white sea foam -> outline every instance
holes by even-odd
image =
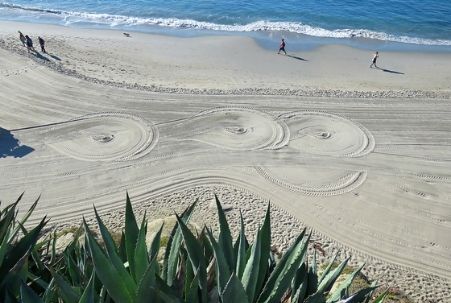
[[[431,39],[390,34],[383,32],[373,31],[365,29],[337,29],[331,30],[319,27],[314,27],[306,24],[295,22],[258,21],[242,25],[240,24],[220,24],[189,19],[167,18],[147,18],[128,16],[79,12],[61,11],[33,8],[20,6],[4,3],[0,3],[0,9],[21,10],[25,10],[33,13],[58,15],[66,26],[67,25],[84,22],[106,25],[113,27],[128,26],[130,27],[147,25],[174,28],[237,32],[279,31],[303,34],[316,37],[339,38],[364,38],[395,42],[425,45],[434,45],[451,46],[451,40],[437,39]]]

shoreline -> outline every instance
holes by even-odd
[[[383,51],[430,52],[451,53],[451,40],[437,38],[415,37],[408,34],[391,34],[375,30],[360,28],[351,29],[347,28],[328,29],[290,21],[272,21],[258,20],[245,24],[234,23],[230,24],[224,24],[205,21],[197,21],[193,19],[184,19],[165,17],[147,17],[119,15],[112,14],[69,11],[39,8],[4,4],[3,10],[15,9],[30,13],[42,12],[45,16],[36,17],[32,14],[28,15],[26,20],[14,10],[3,15],[1,20],[8,22],[24,22],[37,24],[62,26],[77,29],[95,29],[121,31],[129,31],[133,33],[143,33],[179,37],[228,36],[228,35],[250,37],[258,41],[260,45],[268,49],[274,49],[273,45],[277,45],[279,39],[283,37],[290,40],[290,46],[293,51],[312,50],[325,45],[337,45],[348,46],[364,50],[372,51],[376,49]],[[65,16],[63,21],[59,16]],[[72,16],[76,20],[71,20]]]
[[[190,38],[183,38],[146,34],[133,34],[131,38],[124,37],[120,32],[112,30],[96,30],[76,29],[59,26],[47,25],[40,27],[38,33],[33,25],[22,23],[0,22],[3,26],[0,32],[2,47],[22,55],[26,55],[26,50],[17,43],[16,30],[20,27],[23,31],[45,36],[47,40],[47,48],[57,59],[50,56],[30,57],[62,73],[90,81],[121,87],[164,93],[229,95],[284,95],[324,97],[371,97],[382,98],[411,97],[450,98],[451,94],[451,54],[396,52],[385,52],[381,54],[379,70],[368,68],[372,53],[348,47],[333,45],[323,46],[315,50],[300,52],[289,52],[288,56],[278,55],[263,48],[252,38],[237,36],[214,36]]]

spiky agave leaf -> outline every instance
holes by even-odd
[[[256,296],[257,298],[256,291],[260,267],[261,262],[260,261],[262,248],[261,243],[262,233],[260,229],[257,234],[256,238],[250,249],[250,254],[245,267],[241,281],[243,286],[245,290],[249,301],[254,303]]]
[[[4,294],[7,287],[10,290],[14,289],[18,292],[20,285],[16,283],[20,282],[19,277],[27,276],[26,267],[28,258],[31,253],[33,248],[36,243],[43,228],[47,223],[46,217],[44,217],[37,226],[21,238],[13,243],[8,242],[5,244],[6,248],[2,246],[1,248],[3,256],[3,260],[0,264],[0,282],[0,294]]]
[[[84,291],[80,297],[78,303],[95,303],[97,300],[97,296],[95,292],[95,284],[94,286],[95,280],[95,271],[93,271],[91,276],[84,290]]]
[[[289,288],[292,281],[295,276],[297,270],[304,260],[311,234],[304,238],[305,233],[305,229],[304,229],[281,259],[272,272],[263,289],[257,302],[267,303],[272,302],[279,302],[284,294]]]
[[[237,241],[236,257],[235,255],[236,261],[236,267],[235,271],[237,274],[237,278],[241,278],[247,261],[246,257],[246,253],[248,249],[248,243],[245,234],[245,229],[243,217],[241,211],[240,212],[240,232]]]
[[[136,281],[135,262],[134,258],[135,256],[135,250],[138,237],[139,231],[138,225],[133,211],[131,203],[130,198],[127,191],[126,196],[126,200],[125,223],[125,244],[127,260],[129,263],[129,268],[132,275]]]
[[[214,252],[216,268],[216,277],[219,293],[223,292],[230,278],[231,274],[230,269],[223,251],[222,249],[215,239],[211,231],[208,228],[207,233],[209,240]]]
[[[360,266],[344,280],[334,292],[330,294],[327,300],[327,303],[331,303],[336,302],[343,298],[347,295],[347,291],[353,281],[363,268],[364,264]]]
[[[346,266],[350,258],[348,257],[341,263],[332,271],[328,273],[320,283],[318,287],[318,292],[324,292],[329,291]]]
[[[73,288],[65,279],[65,278],[60,275],[53,270],[51,268],[50,271],[52,275],[61,298],[62,298],[65,303],[76,303],[78,302],[81,295],[78,291]]]
[[[260,231],[261,235],[260,244],[261,249],[260,254],[260,262],[258,272],[256,287],[256,292],[260,292],[263,287],[265,280],[267,277],[269,269],[269,264],[268,259],[270,258],[271,250],[271,237],[270,210],[272,204],[268,203],[264,221]]]
[[[112,262],[119,256],[112,254],[113,258],[108,258],[93,236],[85,220],[84,223],[86,238],[91,254],[97,276],[104,286],[113,300],[118,303],[128,303],[134,301],[136,292],[136,285],[132,278],[126,270],[122,263]]]
[[[163,268],[162,277],[166,282],[168,286],[172,286],[175,278],[177,269],[180,250],[182,238],[182,234],[178,222],[172,230],[168,242],[165,253],[163,264]],[[188,207],[182,214],[181,219],[185,224],[187,224],[196,205],[198,200],[196,200],[193,204]]]
[[[226,284],[222,293],[220,293],[221,302],[224,303],[230,302],[239,303],[250,303],[247,296],[246,292],[241,283],[241,282],[235,274],[236,273],[232,273],[229,279]]]
[[[146,270],[149,266],[149,255],[148,255],[146,242],[147,224],[145,218],[146,216],[144,215],[138,235],[136,243],[134,259],[134,263],[135,269],[134,268],[135,278],[135,282],[138,283],[142,278]]]
[[[199,281],[199,288],[201,292],[200,298],[201,302],[207,302],[207,274],[206,270],[207,264],[203,254],[203,250],[201,244],[197,241],[195,237],[180,217],[176,215],[177,220],[180,227],[186,249],[188,254],[188,258],[194,271],[196,276]]]
[[[307,266],[305,261],[297,270],[292,285],[292,293],[291,302],[295,303],[302,302],[303,302],[306,296],[307,291],[308,279],[308,271]]]
[[[218,239],[218,243],[221,249],[222,250],[230,271],[232,272],[235,267],[235,260],[233,251],[233,247],[232,238],[229,225],[226,218],[224,211],[218,198],[215,193],[215,198],[218,216],[219,222],[220,231]]]
[[[24,283],[22,282],[21,286],[20,287],[20,297],[21,303],[43,303],[42,299],[28,286]]]
[[[347,298],[340,301],[338,302],[341,303],[360,303],[364,301],[378,286],[371,286],[360,290],[354,294]]]
[[[327,275],[328,275],[332,268],[335,263],[335,261],[338,256],[338,251],[333,257],[331,261],[329,261],[329,263],[326,267],[324,271],[323,271],[321,275],[318,279],[318,283],[321,283]]]
[[[136,303],[145,303],[151,301],[157,301],[156,278],[157,274],[156,261],[156,255],[154,259],[149,262],[143,274],[141,279],[138,284],[136,299]]]

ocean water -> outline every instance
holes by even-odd
[[[61,24],[68,26],[101,27],[153,32],[160,30],[183,33],[188,31],[191,35],[214,32],[262,33],[272,37],[295,35],[301,35],[314,38],[318,41],[344,40],[349,41],[355,40],[371,42],[392,42],[396,44],[437,46],[451,49],[451,0],[272,0],[76,0],[14,0],[6,2],[0,0],[0,20],[10,20]]]

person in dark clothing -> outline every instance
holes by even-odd
[[[23,45],[24,46],[26,46],[26,39],[24,35],[23,35],[21,31],[18,31],[19,35],[19,38]]]
[[[33,46],[33,42],[31,38],[27,35],[25,35],[27,48],[28,52],[32,51],[36,52]]]
[[[278,53],[279,55],[282,50],[285,54],[286,56],[287,52],[286,53],[285,49],[286,44],[283,38],[281,41],[281,42]]]
[[[371,63],[370,68],[374,67],[373,66],[377,68],[378,68],[376,64],[377,62],[377,58],[378,60],[379,54],[377,50],[373,57],[372,61],[372,65]]]
[[[46,53],[45,46],[45,40],[41,37],[39,35],[38,39],[41,49],[42,52],[45,53]]]

